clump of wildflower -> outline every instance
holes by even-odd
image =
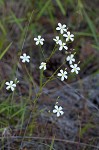
[[[54,106],[55,110],[54,108],[53,113],[56,113],[57,114],[57,118],[58,117],[64,114],[63,109],[61,106],[54,105],[56,106]]]
[[[30,56],[27,56],[25,52],[21,57],[20,55],[20,60],[21,58],[23,63],[28,62],[29,64],[30,60]]]
[[[34,38],[34,41],[36,41],[36,45],[40,45],[38,44],[43,45],[44,39],[40,37],[42,36],[40,35],[38,35],[38,38]]]

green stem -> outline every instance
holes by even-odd
[[[65,61],[65,59],[63,63],[54,73],[53,74],[42,86],[43,87],[39,87],[42,89],[38,91],[40,92],[38,92],[35,99],[34,100],[34,105],[36,103],[42,92],[42,90],[48,82],[50,82],[59,69],[63,66],[62,65],[64,65]]]
[[[57,45],[55,45],[53,50],[50,55],[47,59],[46,62],[46,64],[55,53],[57,49],[56,48]]]
[[[41,69],[40,72],[40,93],[42,90],[43,78],[43,69]]]

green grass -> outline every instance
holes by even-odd
[[[82,0],[78,0],[78,6],[77,6],[79,11],[80,11],[84,18],[89,27],[89,29],[93,36],[95,41],[97,47],[98,46],[99,48],[99,41],[98,43],[99,37],[98,38],[99,35],[97,35],[97,31],[95,25],[93,21],[89,16],[89,13],[92,18],[92,12],[88,12],[88,14],[86,8],[84,8],[84,3],[83,5]]]
[[[12,43],[11,43],[1,52],[0,53],[0,61],[2,59],[9,49],[11,47]]]

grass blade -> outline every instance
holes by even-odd
[[[1,22],[0,20],[0,27],[4,35],[6,35],[6,31],[2,23]]]
[[[96,42],[97,46],[99,46],[98,39],[97,38],[96,31],[95,27],[93,23],[89,17],[85,10],[83,10],[83,13],[86,20],[93,35]]]
[[[3,51],[0,55],[0,61],[6,53],[8,51],[12,44],[12,42],[6,47],[5,51],[4,49]]]
[[[66,15],[66,12],[60,0],[56,0],[57,3],[63,15]]]
[[[99,50],[99,46],[98,46],[91,44],[93,45],[91,46],[97,50]]]
[[[52,0],[48,0],[46,3],[37,16],[36,20],[38,20],[42,15],[49,6],[49,5],[51,1]]]

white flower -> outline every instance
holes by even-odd
[[[70,65],[71,69],[72,68],[71,72],[76,72],[74,73],[78,74],[78,70],[80,70],[80,68],[76,65],[78,64],[73,64],[75,65]]]
[[[59,40],[59,45],[60,47],[59,48],[60,52],[63,48],[67,50],[68,48],[66,45],[66,43],[62,43],[62,42],[63,41]]]
[[[69,63],[71,66],[72,62],[75,62],[75,59],[73,54],[72,54],[65,59],[70,62]]]
[[[23,63],[31,61],[29,60],[30,58],[30,56],[27,56],[25,52],[23,55],[24,56],[20,56],[20,60],[21,58]]]
[[[64,81],[65,77],[67,80],[67,72],[62,70],[61,68],[60,73],[56,74],[60,77],[61,77],[61,81]]]
[[[56,104],[54,107],[56,108],[53,110],[53,113],[57,113],[57,117],[58,117],[64,114],[65,113],[61,110],[64,109],[60,106],[59,108]]]
[[[56,36],[56,39],[52,39],[57,43],[55,44],[59,44],[60,38],[59,40],[59,36]]]
[[[63,25],[60,23],[58,23],[58,28],[57,26],[56,30],[59,30],[61,34],[62,34],[67,31],[66,26],[64,23]]]
[[[40,37],[42,36],[40,35],[39,34],[38,38],[34,38],[34,41],[36,41],[36,45],[40,45],[39,44],[43,45],[44,39]]]
[[[74,41],[74,36],[75,35],[71,34],[70,33],[68,30],[67,34],[63,34],[64,37],[66,37],[66,41],[70,41],[68,40]]]
[[[46,70],[46,63],[44,62],[42,62],[39,68],[40,69],[44,68],[42,69]]]
[[[15,90],[16,84],[15,85],[13,81],[11,81],[9,82],[4,83],[8,86],[6,88],[7,90],[11,89],[13,92]]]

